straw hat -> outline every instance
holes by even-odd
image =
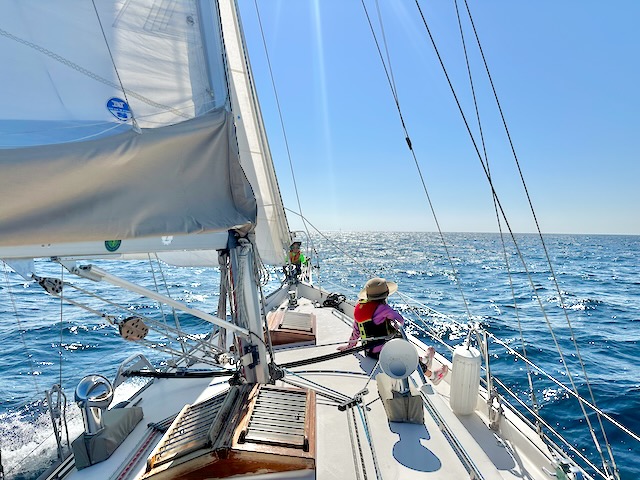
[[[359,292],[358,298],[362,300],[383,300],[398,290],[398,286],[397,283],[391,281],[387,281],[383,278],[376,277],[367,281],[364,288]]]

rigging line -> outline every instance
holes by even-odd
[[[370,374],[365,385],[360,391],[362,391],[366,390],[374,375],[377,372],[380,361],[376,359],[376,363],[372,369]],[[405,340],[406,340],[406,335],[404,331],[402,331],[402,335]]]
[[[26,328],[23,328],[15,299],[11,285],[9,281],[9,275],[7,269],[8,265],[4,261],[2,261],[6,286],[16,319],[24,352],[26,353],[29,362],[31,375],[30,376],[32,377],[37,395],[41,396],[40,388],[36,379],[36,375],[32,374],[35,372],[35,368],[32,355],[28,353],[29,351],[25,337],[26,332]]]
[[[148,260],[152,275],[156,292],[160,293],[159,292],[158,284],[155,272],[155,269],[152,262],[151,254],[147,253]],[[167,337],[169,337],[166,315],[164,311],[164,307],[162,302],[158,301],[158,306],[159,306],[166,332]],[[168,298],[172,298],[171,297],[166,280],[156,253],[155,257],[157,261],[165,288],[166,293]],[[172,310],[176,327],[179,331],[181,328],[175,310],[172,306]],[[186,355],[185,347],[183,343],[179,342],[183,355]]]
[[[45,443],[51,439],[55,434],[52,432],[38,444],[28,453],[19,461],[12,467],[6,473],[10,473],[16,470],[24,463],[29,460],[31,456],[34,452],[40,448],[42,448]],[[73,420],[74,419],[79,418],[80,415],[71,416]],[[4,478],[1,475],[0,478]]]
[[[290,370],[284,370],[284,374],[294,376],[305,382],[304,385],[318,393],[332,400],[338,404],[351,400],[351,397],[336,390],[330,388],[326,386],[313,381],[297,373]],[[284,378],[280,381],[287,382]],[[288,382],[293,384],[291,381]]]
[[[404,299],[412,302],[416,305],[425,309],[433,316],[442,318],[451,322],[460,327],[466,325],[460,322],[459,322],[449,315],[441,313],[425,304],[422,303],[408,295],[404,293],[397,291],[399,292],[395,292]]]
[[[291,173],[298,207],[302,221],[309,238],[309,233],[305,218],[302,214],[302,210],[297,182],[293,165],[292,158],[281,107],[278,92],[276,86],[271,62],[268,50],[262,22],[257,2],[257,0],[254,0],[254,6],[256,11],[258,23],[264,50],[270,78],[276,104],[284,141],[286,151]]]
[[[341,245],[328,237],[324,233],[314,226],[311,222],[307,220],[310,226],[321,236],[328,242],[350,259],[358,266],[369,276],[374,276],[375,274],[367,266],[341,247]],[[439,312],[428,306],[419,302],[408,295],[400,291],[395,292],[405,300],[409,300],[417,305],[426,309],[431,312],[435,316],[445,319],[454,323],[456,326],[461,327],[464,325],[449,316]],[[451,350],[451,347],[444,342],[433,332],[428,332],[413,321],[413,325],[425,332]],[[300,214],[286,207],[284,209],[296,215],[301,216]],[[425,325],[427,324],[420,316],[416,314]],[[342,286],[328,282],[331,284],[338,287]]]
[[[210,349],[214,351],[220,351],[222,350],[195,335],[191,334],[180,329],[174,328],[153,319],[147,316],[141,315],[137,315],[153,326],[149,329],[158,333],[162,330],[159,327],[164,327],[167,337],[176,341],[177,337],[182,337],[195,342],[198,346],[203,347],[203,351]],[[131,312],[125,307],[117,304],[93,292],[89,291],[71,283],[65,282],[65,286],[68,286],[97,299],[107,304],[124,311],[128,314]],[[115,323],[111,320],[111,316],[93,309],[85,305],[65,297],[66,302],[90,312],[101,318],[105,318],[112,325]],[[172,331],[176,337],[171,337],[166,330]],[[178,350],[169,349],[165,351],[173,351],[176,355]],[[189,356],[189,352],[183,352],[183,355]],[[157,329],[155,325],[160,325]]]
[[[350,418],[350,412],[352,416],[356,415],[353,409],[349,409],[346,413],[347,417],[348,428],[350,439],[353,461],[354,466],[356,475],[356,480],[360,480],[360,474],[357,462],[358,459],[356,455],[354,434]],[[361,448],[359,448],[360,453],[362,454]]]
[[[266,286],[269,282],[271,278],[271,274],[264,263],[261,257],[255,241],[251,244],[253,245],[255,262],[256,278],[258,281],[260,287]]]
[[[60,336],[59,347],[59,384],[62,388],[62,371],[63,355],[62,351],[63,339],[63,319],[64,293],[62,288],[60,294],[60,328],[59,332]],[[64,267],[60,264],[61,271],[60,275],[61,279],[64,285]]]
[[[348,258],[352,260],[355,264],[361,268],[363,272],[370,276],[375,276],[375,272],[372,272],[365,264],[361,262],[352,255],[345,250],[337,243],[332,240],[323,233],[301,214],[286,207],[285,206],[285,210],[300,217],[303,221],[308,223],[317,233],[341,252]]]
[[[451,353],[455,349],[443,341],[441,337],[436,334],[433,330],[429,328],[429,331],[414,321],[408,318],[408,322],[410,326],[418,330],[423,333],[429,337],[433,340],[440,343],[444,347]],[[418,345],[415,341],[410,341],[418,348],[422,348],[422,345]]]
[[[321,236],[327,241],[355,263],[357,265],[369,276],[376,275],[367,266],[341,247],[340,244],[327,237],[324,233],[315,227],[311,222],[307,220],[310,226]],[[417,305],[426,309],[432,313],[433,315],[447,320],[459,327],[465,326],[451,317],[436,310],[416,300],[400,291],[395,292],[405,300],[409,300]],[[445,343],[432,332],[426,332],[424,329],[414,322],[414,325],[421,329],[450,349],[452,348]],[[290,209],[285,207],[285,210],[300,216],[300,214]],[[420,316],[416,314],[425,325],[427,324]],[[343,287],[342,286],[329,282],[332,285],[339,287]]]
[[[506,121],[492,78],[489,71],[488,64],[480,43],[479,38],[467,0],[464,0],[470,21],[476,40],[494,96],[513,155],[537,230],[552,276],[558,295],[559,301],[567,323],[569,327],[570,334],[585,380],[592,402],[596,403],[583,360],[574,334],[572,325],[565,307],[564,300],[550,258],[546,244],[542,235],[540,227],[524,177]],[[598,420],[614,470],[617,471],[615,460],[605,431],[600,417],[598,414]],[[589,418],[586,419],[590,427]]]
[[[390,66],[386,64],[367,9],[364,0],[361,0],[362,5],[385,73],[391,90],[402,127],[405,134],[405,138],[415,164],[428,204],[441,239],[442,244],[452,269],[452,273],[456,281],[456,285],[460,294],[469,321],[471,321],[472,316],[470,312],[468,303],[464,294],[463,289],[451,256],[448,245],[445,239],[429,193],[427,188],[426,183],[415,152],[412,147],[412,143],[404,119],[400,105],[390,73]]]
[[[546,428],[572,452],[582,460],[605,480],[611,480],[612,478],[604,473],[591,461],[581,452],[550,425],[542,417],[540,420],[543,426]],[[534,414],[530,407],[519,398],[516,393],[511,390],[508,386],[496,378],[496,382],[518,403],[520,404],[525,411],[534,416]],[[530,421],[526,417],[516,410],[513,410],[516,416],[530,425]],[[548,447],[547,440],[551,441],[549,436],[545,434],[543,439]]]
[[[371,453],[373,461],[377,479],[381,480],[382,476],[377,456],[375,451],[375,447],[370,431],[370,427],[368,419],[367,410],[362,404],[357,404],[356,406],[362,418],[363,422],[365,426],[365,430]]]
[[[490,178],[491,176],[489,157],[487,152],[486,145],[473,77],[468,54],[464,32],[460,15],[458,0],[454,1],[461,41],[463,48],[466,66],[475,110],[478,129],[487,170]],[[506,266],[511,294],[514,304],[514,310],[517,321],[520,339],[524,355],[526,357],[526,349],[522,325],[515,293],[512,275],[505,242],[504,238],[504,234],[495,195],[492,195],[492,199],[498,228],[500,233],[502,248]],[[529,366],[525,363],[529,388],[529,393],[536,415],[539,411],[538,404],[533,385],[533,380]]]
[[[493,339],[497,343],[503,346],[508,351],[528,364],[561,388],[567,393],[577,399],[580,399],[580,395],[549,374],[540,367],[532,362],[527,358],[523,357],[519,352],[513,349],[493,334],[487,331],[487,335]],[[585,399],[581,400],[594,411],[602,416],[618,428],[638,442],[640,442],[640,436],[623,425],[596,406],[590,403]]]
[[[294,231],[290,232],[294,235],[294,238],[296,238],[297,233],[305,234],[309,244],[306,248],[306,253],[309,254],[309,264],[311,264],[311,269],[308,270],[308,277],[310,278],[312,274],[312,269],[313,265],[311,261],[312,257],[316,262],[316,268],[320,269],[320,255],[319,255],[309,231],[308,232],[308,228],[306,231]],[[320,284],[320,275],[318,272],[318,277],[319,279],[317,283]],[[293,212],[302,217],[304,217],[297,212]],[[290,263],[287,257],[287,264],[291,264]],[[311,252],[311,254],[308,253]]]
[[[232,376],[238,371],[236,370],[221,369],[215,370],[205,370],[188,371],[181,370],[171,371],[129,370],[122,372],[122,376],[128,378],[138,377],[143,378],[176,379],[191,379],[212,378]]]
[[[19,461],[12,467],[8,469],[7,473],[11,473],[20,467],[24,463],[29,460],[32,454],[38,449],[42,447],[49,440],[54,436],[54,433],[52,432],[38,444],[28,453]],[[80,413],[76,415],[71,415],[71,418],[74,419],[79,418],[81,414]]]
[[[427,23],[421,8],[417,0],[415,0],[416,5],[422,20],[423,24],[428,35],[448,84],[453,97],[477,156],[480,162],[490,187],[495,200],[499,208],[503,218],[515,243],[515,237],[508,221],[507,216],[503,208],[493,184],[492,178],[485,164],[470,126],[452,83],[445,65],[430,29]]]
[[[541,299],[535,287],[531,273],[525,261],[522,253],[513,233],[503,212],[502,213],[506,223],[518,255],[522,262],[523,267],[529,282],[533,289],[533,294],[537,301],[546,323],[553,341],[558,352],[561,362],[564,366],[566,374],[575,392],[577,392],[577,387],[567,363],[552,326]],[[582,397],[575,395],[579,400],[578,402],[589,428],[590,433],[595,446],[602,456],[599,443],[596,437],[590,420],[584,407]],[[602,423],[599,415],[597,416],[602,429]],[[606,447],[610,450],[608,442]]]
[[[260,314],[262,318],[266,335],[267,343],[263,342],[270,358],[270,364],[275,364],[275,354],[273,349],[273,345],[266,312],[266,297],[264,294],[263,285],[266,285],[265,278],[268,282],[270,276],[263,263],[258,251],[257,246],[254,242],[251,242],[253,252],[254,266],[254,279],[259,292],[260,302]]]
[[[438,59],[462,118],[476,152],[493,193],[496,202],[499,207],[504,220],[515,243],[515,237],[509,223],[505,212],[498,197],[490,177],[472,133],[468,121],[460,103],[441,56],[435,42],[435,40],[427,23],[421,8],[417,0],[415,2],[426,30]],[[542,309],[553,339],[572,386],[577,390],[575,383],[565,360],[550,323],[542,306],[542,302],[536,293],[536,297]],[[580,406],[590,430],[591,435],[597,450],[601,453],[600,446],[583,404],[579,402]],[[581,357],[578,350],[578,357],[586,378],[588,380]],[[553,268],[550,266],[554,281],[558,289],[557,281],[553,272]],[[543,247],[547,256],[548,261],[550,261],[546,247],[543,241]],[[593,395],[592,390],[588,381],[587,386],[591,395]],[[572,334],[574,346],[577,346],[575,339],[575,335]],[[568,316],[564,307],[563,310],[568,322]],[[607,440],[607,447],[610,453],[611,451]],[[542,239],[542,235],[538,227],[539,235]],[[598,416],[599,423],[602,425],[600,417]],[[606,436],[603,429],[603,434]]]
[[[377,276],[377,273],[370,270],[368,266],[360,261],[354,256],[347,251],[337,242],[328,237],[308,220],[306,220],[307,222],[313,229],[317,233],[330,244],[338,250],[346,257],[350,259],[353,263],[361,269],[359,273],[365,273],[367,277]],[[445,318],[451,318],[446,315],[436,311],[430,307],[421,304],[414,299],[403,293],[398,290],[396,293],[402,297],[410,299],[417,304],[429,310],[435,314],[435,316],[439,316]],[[302,217],[302,215],[286,207],[285,210],[291,213]],[[328,284],[341,288],[342,286],[329,281]],[[452,318],[451,320],[455,322]]]
[[[380,8],[379,4],[379,0],[375,0],[376,9],[380,25],[380,29],[381,33],[386,56],[386,62],[388,66],[389,70],[389,80],[395,93],[397,99],[397,90],[391,62],[388,47],[388,43],[386,38],[385,31]]]
[[[514,311],[517,322],[520,339],[523,352],[525,359],[527,356],[521,318],[519,313],[520,311],[516,298],[514,284],[504,238],[504,233],[496,211],[500,233],[501,242],[503,247],[503,253],[507,270],[508,277],[511,294],[513,301]],[[533,378],[528,363],[525,363],[526,367],[527,375],[529,386],[529,395],[536,414],[539,412],[539,406],[533,385]]]
[[[493,184],[492,178],[484,162],[476,141],[466,116],[459,100],[441,56],[436,44],[435,40],[427,23],[421,8],[417,0],[415,0],[416,5],[422,20],[424,26],[426,30],[448,84],[451,92],[471,141],[492,191],[495,201],[499,208],[503,218],[515,243],[515,238],[506,215]]]
[[[303,359],[280,364],[277,365],[283,369],[287,369],[314,364],[350,355],[365,349],[366,345],[361,344],[361,345],[349,348],[349,349],[322,355],[316,357]],[[376,337],[370,340],[380,340],[385,339],[388,337]]]
[[[355,410],[352,408],[347,411],[347,418],[349,426],[350,436],[353,437],[351,425],[353,425],[353,432],[355,432],[355,436],[357,443],[358,450],[360,463],[364,480],[368,479],[364,454],[361,441],[355,413]],[[352,443],[352,451],[354,458],[354,465],[356,472],[356,476],[359,480],[359,470],[358,465],[356,461],[356,454],[353,448],[353,440]],[[349,419],[349,410],[351,413],[351,419]]]
[[[405,139],[409,146],[409,149],[412,150],[411,143],[400,106],[396,88],[391,70],[391,64],[387,65],[385,61],[370,17],[366,6],[363,0],[361,2],[367,21],[375,43],[378,54],[381,60],[384,71],[399,115],[403,130],[405,134]],[[380,17],[380,23],[382,26],[382,21]],[[385,49],[386,47],[386,39],[385,41]]]
[[[297,371],[298,374],[311,375],[320,375],[318,376],[327,375],[346,376],[351,377],[358,376],[363,377],[368,375],[362,371],[334,370],[336,369],[310,369],[308,370],[301,370]]]
[[[504,234],[494,199],[494,206],[496,209],[496,217],[499,229],[502,246],[502,249],[506,267],[511,294],[511,298],[513,299],[514,312],[517,322],[521,345],[525,359],[527,356],[526,347],[518,303],[516,298],[512,272],[510,266],[504,235]],[[529,395],[536,415],[539,415],[539,406],[533,383],[532,373],[527,362],[525,363],[529,388]]]
[[[336,406],[336,407],[344,401],[336,398],[325,392],[319,390],[315,388],[310,387],[306,384],[302,382],[297,382],[290,380],[284,379],[279,379],[279,381],[287,385],[290,385],[300,389],[306,389],[314,391],[316,395],[324,398],[331,401],[331,403],[326,403],[327,405]]]
[[[345,343],[344,339],[343,341],[327,343],[319,343],[307,345],[305,345],[305,350],[309,350],[315,348],[320,348],[332,346],[342,345],[346,344]],[[300,347],[294,344],[292,345],[287,347],[287,346],[280,345],[279,347],[279,351],[292,349],[290,350],[294,350]]]
[[[493,81],[488,68],[488,64],[484,55],[475,26],[470,11],[467,1],[465,3],[471,23],[487,74],[505,130],[520,177],[540,239],[552,276],[559,298],[562,310],[566,318],[577,354],[593,400],[593,395],[588,382],[588,377],[586,373],[575,337],[571,323],[568,317],[564,303],[564,299],[558,284],[551,260],[550,259],[546,244],[542,235],[532,202],[524,177],[506,121]]]
[[[158,350],[169,354],[173,357],[180,355],[179,351],[171,347],[163,347],[151,341],[144,339],[135,341],[139,344],[154,350]],[[208,347],[208,344],[204,343],[196,337],[191,336],[178,330],[173,330],[176,336],[172,337],[165,329],[164,333],[168,339],[176,341],[176,337],[183,337],[193,341],[198,344],[192,348],[202,347]],[[92,313],[99,317],[104,318],[108,321],[110,325],[115,325],[111,320],[109,315],[104,314],[89,307],[66,297],[64,301],[72,305],[76,306]],[[145,317],[142,317],[148,322],[160,323]],[[205,363],[211,363],[205,358],[200,358],[199,360]],[[188,357],[190,354],[183,351],[181,357]],[[150,330],[157,332],[160,330],[150,326]],[[210,354],[205,348],[203,348],[203,353]]]
[[[479,40],[479,36],[475,27],[467,0],[464,0],[472,28],[474,33],[481,57],[483,61],[489,82],[493,92],[497,107],[505,129],[505,133],[509,142],[512,152],[529,205],[538,232],[540,236],[546,253],[547,253],[546,246],[542,237],[541,231],[526,184],[523,173],[521,169],[518,157],[507,125],[505,116],[498,98],[494,83],[488,67],[488,63]]]

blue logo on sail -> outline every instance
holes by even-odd
[[[132,113],[130,108],[127,102],[119,98],[114,97],[108,100],[106,105],[111,114],[115,116],[120,122],[125,122],[129,121],[132,117]]]

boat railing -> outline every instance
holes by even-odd
[[[587,407],[607,420],[612,424],[630,436],[637,441],[640,442],[640,436],[627,428],[608,414],[571,389],[524,356],[519,352],[510,347],[504,342],[499,339],[487,331],[487,335],[495,342],[499,344],[507,350],[508,352],[526,363],[548,379],[554,383],[569,395],[581,402]]]
[[[478,343],[482,342],[482,338],[486,338],[498,345],[515,358],[526,363],[530,367],[556,385],[569,396],[581,403],[588,411],[605,419],[612,425],[640,443],[640,436],[626,427],[578,393],[545,371],[522,354],[477,324],[464,324],[419,302],[407,295],[399,292],[401,297],[406,303],[406,310],[416,316],[417,320],[409,319],[406,325],[410,329],[422,336],[426,337],[440,345],[451,354],[454,348],[445,341],[438,329],[430,326],[421,313],[426,313],[430,319],[438,321],[446,320],[449,325],[453,325],[462,337],[465,329],[469,333],[477,333]],[[523,400],[510,388],[495,375],[490,372],[489,381],[482,377],[481,382],[487,393],[486,399],[490,413],[493,399],[491,393],[493,381],[499,386],[502,392],[515,402],[507,401],[506,406],[521,420],[539,435],[547,445],[556,447],[558,442],[577,459],[591,470],[595,474],[604,479],[613,478],[607,471],[612,467],[605,461],[604,468],[596,466],[587,456],[573,445],[559,432],[545,421],[541,415]],[[486,373],[487,367],[482,365],[482,370]]]
[[[526,416],[521,413],[517,408],[512,408],[510,403],[507,404],[507,408],[532,430],[536,431],[545,442],[549,446],[555,445],[555,441],[540,428],[543,427],[547,430],[570,451],[583,462],[604,479],[610,478],[606,474],[568,441],[564,437],[563,435],[556,430],[529,406],[519,398],[516,393],[507,386],[497,377],[493,377],[493,381],[499,385],[512,398],[535,419],[535,424]],[[486,389],[486,381],[481,378],[481,383]]]
[[[63,433],[65,434],[67,451],[70,447],[69,438],[69,431],[66,418],[67,398],[59,384],[55,384],[50,390],[45,391],[45,399],[52,424],[53,431],[57,446],[57,452],[59,460],[63,462],[65,455],[63,441]]]

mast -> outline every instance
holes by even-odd
[[[237,324],[249,331],[249,337],[238,336],[239,354],[247,382],[268,383],[270,379],[259,281],[257,277],[257,267],[262,261],[274,265],[285,265],[286,251],[291,241],[288,224],[275,172],[253,79],[236,1],[232,0],[218,0],[218,10],[224,47],[230,108],[233,113],[240,163],[253,189],[256,198],[257,216],[255,227],[247,235],[230,232],[228,245],[230,262],[235,320]]]
[[[238,238],[231,232],[229,238],[229,249],[232,277],[233,300],[235,304],[236,324],[246,329],[249,333],[248,337],[240,337],[238,342],[240,346],[239,357],[244,369],[244,376],[249,383],[269,383],[269,373],[261,304],[259,296],[259,287],[256,273],[255,252],[254,243],[250,240],[253,234]]]

